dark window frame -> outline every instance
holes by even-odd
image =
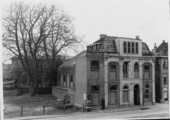
[[[91,85],[90,88],[90,92],[100,92],[100,85]],[[99,89],[94,91],[93,89],[92,91],[92,87],[97,87]]]
[[[99,60],[91,60],[90,68],[91,68],[91,70],[99,70],[100,69],[100,63]],[[94,64],[93,62],[96,62],[98,64],[97,67]],[[95,66],[95,67],[94,67]]]

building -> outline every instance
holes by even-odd
[[[163,40],[163,41],[157,48],[156,43],[153,50],[152,51],[153,54],[155,59],[155,85],[156,83],[155,87],[156,97],[156,102],[163,102],[169,100],[169,79],[168,75],[169,71],[168,64],[168,43]]]
[[[135,38],[114,37],[105,35],[100,35],[100,39],[88,46],[87,45],[87,50],[82,52],[70,60],[65,62],[59,67],[60,71],[60,74],[58,83],[61,83],[57,86],[53,86],[52,94],[61,100],[67,93],[71,99],[71,103],[77,105],[81,105],[85,104],[85,99],[84,94],[91,95],[91,105],[100,107],[104,101],[104,107],[118,107],[127,106],[142,105],[155,104],[155,74],[154,70],[155,66],[153,57],[148,47],[138,36],[134,39]]]
[[[15,77],[14,79],[10,73],[11,65],[12,64],[3,64],[3,87],[14,87],[15,86],[14,81],[15,83]]]

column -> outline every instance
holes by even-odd
[[[152,68],[152,102],[155,103],[155,65],[153,61]]]
[[[105,104],[106,108],[108,105],[108,62],[106,58],[104,58],[104,92]]]

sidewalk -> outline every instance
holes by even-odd
[[[68,116],[66,117],[80,115],[85,115],[89,114],[87,115],[95,114],[106,113],[110,113],[115,112],[113,113],[117,112],[128,111],[147,109],[150,109],[162,106],[163,105],[169,105],[166,103],[157,103],[156,105],[146,106],[139,106],[123,108],[114,108],[116,109],[112,108],[103,110],[96,110],[89,112],[77,112],[70,114],[54,115],[49,115],[37,116],[21,117],[16,118],[4,119],[7,120],[27,120],[36,119],[40,119],[55,118],[60,117],[64,117]]]

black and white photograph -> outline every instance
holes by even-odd
[[[1,39],[0,58],[1,62],[0,97],[0,120],[81,120],[130,119],[169,119],[169,57],[168,46],[170,31],[170,0],[5,0],[1,2]]]

